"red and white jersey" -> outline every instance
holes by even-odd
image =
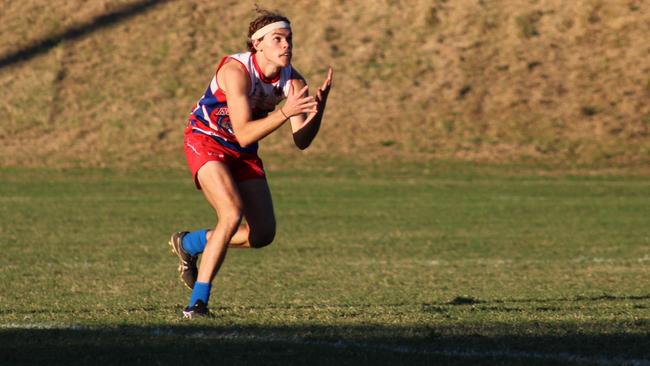
[[[227,56],[222,59],[206,91],[197,103],[190,116],[191,132],[208,135],[225,146],[240,152],[253,152],[257,151],[258,144],[256,143],[244,148],[240,146],[234,134],[230,120],[226,96],[218,83],[217,74],[227,59],[231,59],[241,63],[246,69],[250,78],[251,86],[248,96],[249,103],[252,109],[253,119],[265,118],[289,94],[290,82],[293,72],[292,65],[282,68],[276,79],[270,80],[265,77],[256,61],[256,54],[249,52]]]

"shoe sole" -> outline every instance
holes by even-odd
[[[191,312],[183,311],[183,319],[187,319],[204,318],[212,318],[212,314],[210,313],[208,313],[204,315],[198,315],[193,312]]]
[[[174,238],[176,234],[175,232],[174,234],[172,234],[168,243],[170,247],[172,252],[179,260],[179,268],[182,268],[182,259],[180,253],[178,253],[174,244]],[[183,279],[181,270],[179,270],[179,279],[184,286],[189,289],[192,290],[193,288],[188,285]],[[185,316],[185,311],[184,314]]]

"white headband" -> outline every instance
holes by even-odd
[[[289,23],[284,21],[277,21],[279,22],[272,23],[265,26],[256,31],[251,37],[252,40],[259,39],[263,37],[270,32],[274,30],[282,28],[291,29]]]

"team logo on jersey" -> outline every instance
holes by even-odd
[[[229,111],[227,105],[226,107],[222,107],[215,109],[215,111],[213,113],[214,116],[224,116],[229,115]]]

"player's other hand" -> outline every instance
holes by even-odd
[[[317,91],[316,97],[316,101],[319,103],[319,107],[324,105],[328,97],[331,87],[332,84],[333,70],[330,66],[328,72],[328,74],[325,80],[321,86]]]
[[[308,86],[305,86],[300,90],[296,93],[293,87],[293,83],[291,83],[289,87],[289,94],[285,103],[282,108],[283,113],[288,117],[304,113],[313,113],[317,112],[317,106],[318,104],[313,96],[307,96]]]

